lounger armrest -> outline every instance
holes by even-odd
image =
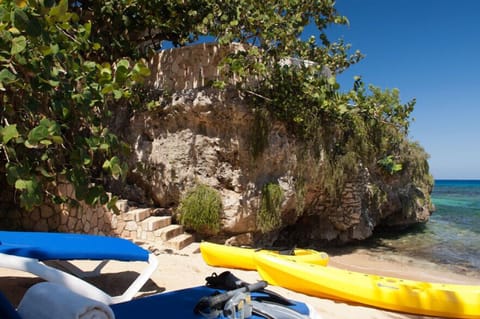
[[[127,301],[131,300],[151,277],[153,273],[158,267],[158,260],[154,254],[150,253],[148,260],[148,265],[143,271],[135,280],[123,294],[119,296],[112,297],[112,303],[118,303]]]

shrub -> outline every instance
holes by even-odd
[[[15,195],[11,202],[18,203],[23,208],[30,210],[48,200],[55,202],[70,202],[66,197],[54,195],[59,180],[68,180],[75,188],[75,194],[69,199],[82,200],[92,205],[108,203],[110,208],[115,209],[115,196],[111,201],[103,186],[104,182],[112,178],[116,179],[125,178],[128,166],[120,160],[129,148],[109,129],[109,123],[121,105],[133,105],[137,91],[150,71],[142,60],[136,62],[128,57],[115,59],[100,58],[96,53],[105,52],[110,46],[111,38],[104,48],[91,34],[99,27],[92,24],[89,18],[83,20],[75,13],[67,0],[53,1],[0,1],[0,179],[6,181]],[[89,13],[89,17],[98,15]]]
[[[222,205],[221,198],[218,192],[212,188],[206,185],[199,185],[186,194],[186,195],[181,201],[178,210],[180,213],[180,223],[186,227],[195,231],[201,234],[210,235],[214,235],[218,233],[220,229],[220,213],[222,209]]]
[[[264,233],[277,229],[281,224],[281,219],[280,210],[282,202],[284,198],[282,189],[280,187],[277,183],[266,183],[262,189],[262,193],[260,209],[257,216],[257,227]]]

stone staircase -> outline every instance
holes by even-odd
[[[150,208],[142,208],[130,207],[127,200],[118,200],[117,205],[121,213],[117,217],[117,224],[120,224],[121,236],[135,241],[148,242],[159,248],[176,250],[180,250],[194,242],[194,236],[185,232],[182,225],[172,224],[172,217],[170,211],[166,209]]]

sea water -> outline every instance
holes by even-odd
[[[378,234],[372,239],[375,243],[377,248],[388,254],[402,255],[425,260],[458,271],[480,274],[480,180],[436,180],[432,194],[432,200],[436,209],[428,222],[422,225],[401,233],[387,235],[386,233]]]

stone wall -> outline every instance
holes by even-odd
[[[66,204],[54,205],[53,204],[40,206],[30,212],[17,210],[15,211],[4,212],[0,219],[2,224],[2,229],[14,230],[18,229],[38,231],[52,231],[67,232],[84,233],[106,235],[124,235],[125,222],[118,222],[118,217],[110,210],[104,206],[91,207],[80,201],[77,206],[70,207]],[[62,183],[57,187],[58,195],[63,196],[68,196],[74,198],[74,193],[73,188],[70,184]]]
[[[160,89],[168,89],[175,92],[185,90],[200,88],[209,85],[214,81],[219,80],[225,80],[219,67],[222,59],[232,52],[243,51],[244,47],[240,44],[232,44],[228,46],[220,46],[215,43],[205,43],[181,48],[175,48],[164,50],[155,55],[149,62],[150,67],[152,74],[148,82],[153,88]],[[234,79],[227,82],[234,84]]]

